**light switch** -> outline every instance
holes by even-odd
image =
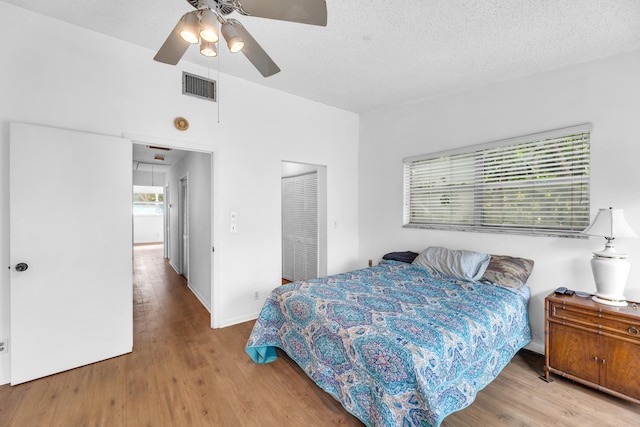
[[[231,211],[230,214],[230,220],[231,222],[235,222],[236,220],[237,215],[235,211]]]
[[[232,233],[236,233],[237,231],[237,226],[235,222],[232,222],[230,226],[230,232]]]

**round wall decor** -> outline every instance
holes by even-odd
[[[189,123],[187,119],[183,117],[177,117],[174,121],[174,125],[178,130],[183,131],[187,130],[189,127]]]

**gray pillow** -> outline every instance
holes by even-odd
[[[427,247],[412,263],[426,267],[430,270],[458,279],[475,282],[479,280],[483,275],[489,264],[491,258],[489,254],[481,253],[465,250],[453,250],[441,247]]]
[[[490,262],[480,281],[518,289],[524,287],[530,275],[534,265],[534,261],[527,259],[501,255],[491,255]]]

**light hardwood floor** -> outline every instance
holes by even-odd
[[[243,351],[253,322],[215,330],[209,329],[209,314],[162,257],[162,246],[141,246],[135,248],[134,299],[134,352],[126,355],[13,387],[0,386],[0,426],[132,426],[363,426],[358,420],[349,414],[331,397],[320,389],[284,354],[271,364],[255,365]],[[640,425],[640,407],[561,379],[548,384],[538,379],[542,366],[542,357],[522,351],[505,369],[497,379],[480,393],[472,406],[445,419],[443,427],[468,426],[625,426]]]

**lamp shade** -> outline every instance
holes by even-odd
[[[200,51],[202,55],[209,57],[214,57],[218,55],[216,44],[212,42],[204,41],[202,41]]]
[[[230,21],[225,21],[221,27],[221,31],[224,37],[227,42],[228,48],[230,52],[235,53],[241,51],[244,47],[245,43],[239,36],[236,30],[233,26]]]
[[[219,37],[217,31],[217,16],[213,11],[209,9],[202,10],[200,21],[200,37],[205,41],[214,43],[218,41]]]
[[[600,209],[594,220],[589,227],[582,232],[589,235],[612,238],[621,237],[629,237],[638,238],[637,234],[631,229],[624,216],[624,211],[621,209],[615,209],[610,208],[606,209]]]
[[[638,237],[626,221],[622,209],[610,209],[600,209],[591,225],[582,232],[585,234],[604,237],[607,241],[604,250],[594,253],[591,262],[592,271],[597,291],[592,298],[596,302],[608,305],[619,306],[628,305],[623,294],[630,267],[627,256],[616,251],[612,241],[617,237]]]
[[[198,16],[192,12],[187,14],[183,16],[181,23],[181,27],[179,33],[182,38],[187,42],[191,44],[198,43],[199,39],[198,33],[199,21]]]

